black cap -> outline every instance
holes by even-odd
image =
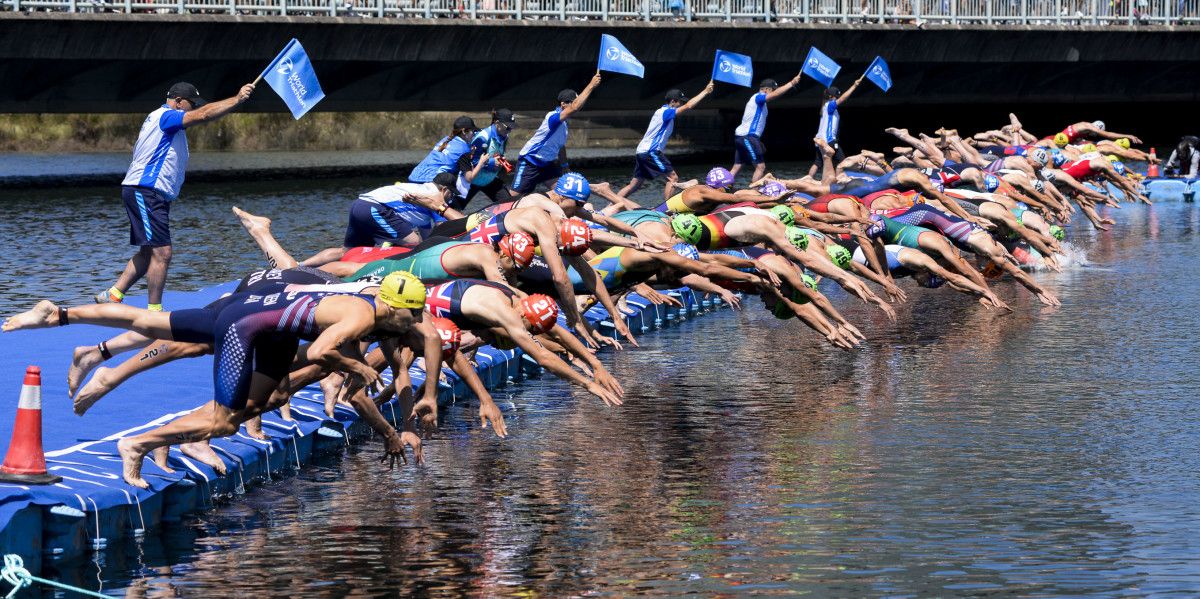
[[[456,188],[457,178],[452,172],[440,172],[433,178],[432,183],[441,187],[453,190]]]
[[[842,92],[837,86],[832,86],[825,89],[825,96],[828,98],[835,98],[840,96]]]
[[[464,115],[456,118],[453,124],[453,129],[457,130],[464,129],[477,130],[478,128],[471,117]]]
[[[557,98],[559,103],[569,103],[574,101],[578,96],[577,92],[573,90],[569,89],[564,89],[559,92]]]
[[[670,89],[666,94],[665,99],[668,101],[673,101],[686,102],[687,98],[683,91],[678,89]]]
[[[190,83],[184,82],[179,82],[172,85],[167,94],[167,99],[184,99],[190,101],[194,107],[198,107],[208,102],[201,97],[195,86]]]
[[[501,108],[493,112],[493,120],[498,123],[506,125],[510,127],[516,127],[516,121],[515,116],[512,111],[506,108]]]
[[[779,86],[777,82],[774,79],[768,78],[760,82],[759,88],[778,88]]]

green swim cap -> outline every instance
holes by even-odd
[[[1065,238],[1065,230],[1061,226],[1052,224],[1049,227],[1050,234],[1058,241],[1063,241]]]
[[[788,226],[794,225],[795,221],[795,216],[793,211],[790,207],[783,205],[778,205],[771,208],[770,212],[776,216],[782,223]]]
[[[811,289],[816,290],[817,286],[817,282],[814,277],[806,273],[802,273],[802,279],[805,285]]]
[[[826,252],[832,261],[839,267],[844,270],[849,269],[853,259],[852,255],[849,250],[841,245],[831,243],[826,245]]]
[[[801,228],[793,226],[786,226],[786,236],[789,242],[794,246],[798,248],[802,251],[807,249],[809,241],[808,237]]]
[[[674,232],[682,239],[689,244],[696,245],[701,241],[704,228],[703,224],[695,214],[677,214],[671,220],[671,225]]]

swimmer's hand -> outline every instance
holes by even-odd
[[[740,298],[735,294],[728,290],[723,290],[720,295],[723,301],[729,304],[734,310],[741,310],[741,305]]]
[[[600,398],[606,405],[613,406],[618,406],[623,404],[622,400],[613,393],[606,389],[597,382],[593,382],[587,385],[587,391]]]
[[[778,276],[770,269],[756,262],[755,269],[756,273],[761,277],[765,279],[773,286],[777,288],[782,284]]]
[[[431,400],[427,398],[423,398],[414,405],[410,419],[416,421],[419,417],[422,432],[428,436],[437,429],[437,421],[438,417],[436,400]]]
[[[613,347],[618,350],[623,349],[620,343],[615,338],[596,333],[596,339],[600,345],[608,345]]]
[[[409,432],[397,433],[393,431],[385,440],[385,451],[379,463],[387,463],[389,470],[395,468],[398,459],[402,465],[408,464],[405,448],[406,445],[413,447],[413,464],[420,465],[424,463],[422,443],[418,436]]]
[[[987,230],[993,230],[997,229],[997,225],[991,221],[985,218],[981,217],[972,217],[971,222]]]
[[[889,300],[894,303],[898,302],[903,303],[907,301],[907,295],[899,286],[894,283],[888,283],[884,288],[885,293],[889,296]]]
[[[480,405],[479,414],[481,421],[481,428],[487,428],[490,424],[493,430],[498,437],[503,438],[507,436],[507,432],[504,419],[500,410],[494,401],[481,401]]]
[[[628,326],[626,322],[623,314],[610,315],[613,319],[613,320],[616,331],[630,343],[634,347],[640,347]]]
[[[618,397],[624,397],[624,391],[620,383],[598,362],[593,376],[593,380],[600,384],[606,389],[613,393]]]

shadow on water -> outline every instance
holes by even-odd
[[[496,595],[812,593],[819,596],[965,596],[999,592],[1022,595],[1132,595],[1200,592],[1196,531],[1200,518],[1195,351],[1200,212],[1189,203],[1122,208],[1111,234],[1072,226],[1069,237],[1094,266],[1036,275],[1064,299],[1061,309],[1043,308],[1022,289],[1003,281],[996,289],[1017,313],[999,316],[956,294],[912,288],[895,324],[836,289],[827,293],[869,339],[853,353],[828,349],[806,328],[770,317],[751,299],[743,312],[710,315],[644,337],[642,348],[604,357],[629,394],[625,407],[609,408],[555,380],[544,378],[497,391],[511,434],[504,442],[480,427],[473,401],[448,407],[438,435],[427,443],[428,466],[389,472],[378,465],[375,440],[162,531],[51,572],[76,585],[125,591],[129,595]],[[346,200],[370,184],[298,182],[294,184],[198,186],[177,206],[178,260],[171,281],[176,288],[198,287],[255,268],[262,259],[227,214],[229,202],[274,217],[278,235],[299,254],[338,243]],[[6,310],[42,296],[77,301],[105,285],[127,249],[115,243],[126,223],[109,189],[68,199],[36,195],[7,201],[0,235],[23,234],[25,243],[6,245]]]

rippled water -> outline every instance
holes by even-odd
[[[427,444],[428,465],[389,473],[375,461],[381,447],[377,440],[242,496],[183,525],[110,549],[92,561],[49,572],[77,584],[140,595],[502,595],[811,593],[818,596],[1143,595],[1200,593],[1199,377],[1192,366],[1200,321],[1193,303],[1200,294],[1200,211],[1189,203],[1115,210],[1119,225],[1109,234],[1072,227],[1069,238],[1093,264],[1039,277],[1062,297],[1063,307],[1050,310],[1007,281],[996,287],[1017,313],[998,317],[955,293],[913,289],[895,325],[835,290],[830,297],[869,338],[854,352],[828,351],[808,329],[770,317],[752,300],[744,312],[710,315],[643,337],[643,348],[604,357],[628,391],[627,404],[614,410],[548,377],[498,391],[511,436],[503,442],[479,427],[473,403],[448,408],[440,433]],[[125,256],[125,221],[113,189],[4,199],[4,309],[45,295],[75,301],[104,286]],[[259,256],[225,212],[232,201],[274,217],[284,244],[302,254],[340,240],[346,199],[374,182],[299,182],[287,188],[248,185],[195,186],[176,207],[177,259],[170,282],[176,289],[229,278],[258,264]]]

